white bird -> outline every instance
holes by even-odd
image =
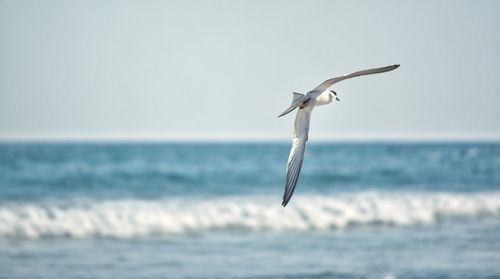
[[[310,119],[311,113],[315,106],[325,105],[331,103],[334,99],[340,101],[335,91],[327,89],[332,85],[343,80],[364,75],[368,75],[386,72],[399,68],[399,64],[389,66],[359,71],[342,76],[337,77],[326,80],[315,88],[304,95],[304,94],[294,92],[291,106],[282,113],[279,117],[286,115],[298,107],[299,109],[295,121],[295,129],[292,138],[292,146],[287,163],[285,193],[284,191],[282,206],[285,207],[291,198],[294,192],[302,166],[308,135]]]

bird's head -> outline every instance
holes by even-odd
[[[333,97],[336,101],[340,101],[341,100],[337,97],[337,93],[335,91],[331,90],[330,91],[331,96],[332,94],[332,99]]]

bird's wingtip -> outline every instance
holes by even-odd
[[[283,199],[282,204],[280,204],[284,207],[286,207],[286,205],[287,205],[289,200]]]

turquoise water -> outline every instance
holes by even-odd
[[[0,278],[354,278],[500,278],[500,144],[470,143],[462,144],[313,144],[309,146],[297,190],[287,208],[280,207],[284,184],[284,174],[290,144],[203,144],[172,143],[164,144],[0,144]]]

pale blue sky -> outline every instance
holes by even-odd
[[[333,105],[316,108],[312,118],[310,139],[454,139],[459,138],[500,139],[500,1],[66,1],[0,1],[0,139],[51,139],[269,139],[288,140],[291,134],[294,116],[275,118],[289,105],[292,91],[306,92],[328,78],[357,70],[399,63],[402,67],[390,73],[348,80],[334,86],[342,101]]]

